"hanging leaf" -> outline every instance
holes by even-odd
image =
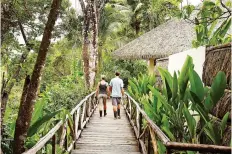
[[[175,71],[174,73],[172,85],[172,101],[175,101],[176,97],[177,99],[178,93],[178,81],[177,76]]]
[[[204,107],[207,112],[209,112],[213,109],[214,105],[214,104],[211,99],[210,94],[208,94],[206,98],[204,103]]]
[[[183,66],[182,67],[178,80],[179,87],[180,93],[180,99],[183,99],[185,93],[185,89],[186,90],[189,78],[189,68],[193,67],[193,61],[191,57],[189,56],[188,55]]]
[[[186,119],[189,130],[189,132],[193,141],[193,144],[195,142],[196,138],[196,121],[192,115],[190,113],[187,107],[185,105],[184,108],[183,112],[185,119]]]
[[[198,97],[200,100],[201,101],[203,101],[204,97],[204,89],[203,84],[199,76],[193,68],[189,68],[189,74],[190,84],[191,88],[190,86],[191,91],[195,93]]]
[[[214,144],[219,145],[220,143],[220,137],[219,133],[220,133],[218,129],[217,130],[217,126],[213,125],[211,122],[207,122],[207,125],[204,129],[205,132],[211,141],[213,141]]]
[[[224,91],[226,87],[226,77],[225,73],[220,71],[221,72],[218,72],[212,83],[210,91],[210,95],[214,104],[215,105],[223,95],[224,93]]]
[[[223,117],[223,118],[220,125],[221,129],[221,137],[223,137],[223,134],[225,130],[227,125],[227,121],[229,117],[229,113],[230,114],[228,111]]]
[[[48,114],[44,116],[38,120],[32,125],[30,127],[28,131],[28,132],[27,136],[30,137],[37,133],[42,126],[43,124],[47,122],[54,117],[63,110],[59,110],[57,111],[56,111],[50,114]]]

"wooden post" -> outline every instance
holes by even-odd
[[[62,126],[62,131],[60,139],[60,147],[62,148],[64,144],[65,140],[66,132],[67,122],[65,122]]]
[[[150,131],[148,131],[148,149],[147,149],[148,154],[150,154],[151,153],[151,144],[150,144],[150,141],[151,141],[151,134],[150,134]],[[149,130],[149,129],[148,129]]]
[[[87,118],[88,117],[90,116],[90,104],[89,106],[91,99],[91,97],[87,99],[86,104],[86,114],[85,112]]]
[[[138,138],[139,138],[141,131],[140,117],[140,113],[138,109],[136,107],[136,124],[138,132]]]
[[[127,102],[126,106],[126,110],[128,110],[129,101],[129,97],[126,95]]]
[[[77,128],[76,124],[77,126],[76,121],[76,112],[74,112],[73,117],[73,131],[74,135],[73,133],[74,139],[75,143],[76,142],[77,136]],[[74,142],[74,150],[76,148],[75,145],[76,145]]]
[[[132,114],[131,116],[132,112],[131,100],[129,98],[129,109],[130,117],[129,117],[131,120]]]
[[[153,75],[154,73],[155,63],[155,59],[151,59],[153,58],[149,59],[149,60],[148,64],[149,62],[148,67],[148,69],[149,73],[148,71],[149,75]]]
[[[52,138],[52,154],[56,154],[56,135],[54,134]]]
[[[142,115],[139,111],[139,127],[138,132],[139,130],[139,136],[140,136],[142,132],[141,133],[142,129]],[[139,148],[141,152],[141,148],[142,148],[140,144],[139,147]],[[146,129],[146,128],[145,127],[145,129]],[[139,139],[140,139],[140,138],[139,137]]]

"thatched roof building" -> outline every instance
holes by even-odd
[[[138,38],[134,40],[122,47],[112,53],[114,58],[123,59],[157,59],[169,56],[169,55],[187,50],[192,48],[192,41],[196,35],[195,34],[194,25],[186,22],[185,20],[172,19],[148,32]]]

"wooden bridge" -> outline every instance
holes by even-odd
[[[108,111],[107,109],[107,116],[105,117],[100,118],[99,115],[98,108],[96,111],[93,115],[90,121],[87,125],[86,129],[84,129],[81,135],[81,137],[76,143],[76,150],[72,150],[72,154],[121,154],[125,153],[130,154],[140,154],[137,140],[134,134],[133,129],[130,124],[126,116],[126,112],[122,109],[121,114],[121,119],[114,120],[113,109],[110,99],[107,102]]]
[[[49,144],[52,146],[51,151],[47,154],[58,154],[56,149],[61,149],[63,154],[66,152],[74,154],[137,154],[141,153],[146,154],[158,154],[158,147],[157,140],[161,141],[166,148],[166,153],[170,154],[176,151],[193,151],[219,153],[231,153],[231,147],[211,145],[186,143],[172,142],[146,114],[140,107],[136,101],[127,94],[121,110],[121,119],[114,120],[112,108],[110,101],[108,101],[108,105],[107,116],[100,118],[98,112],[94,112],[97,107],[97,102],[95,98],[95,92],[94,92],[87,96],[72,110],[70,114],[66,116],[66,119],[59,122],[43,137],[30,149],[22,154],[34,154],[42,150]]]

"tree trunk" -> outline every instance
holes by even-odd
[[[102,14],[104,10],[103,10],[105,6],[105,4],[109,1],[105,0],[100,0],[101,2],[96,5],[97,7],[96,11],[97,15],[97,31],[98,29],[97,34],[99,31],[99,24]],[[96,41],[97,47],[97,54],[98,52],[97,58],[97,62],[96,66],[98,71],[95,73],[101,72],[102,62],[102,47],[100,47],[104,44],[102,42],[99,47],[98,40]],[[102,40],[100,41],[104,42],[106,41]]]
[[[24,63],[31,49],[31,45],[28,42],[26,36],[24,32],[24,29],[20,21],[18,21],[18,26],[19,24],[20,30],[21,32],[26,45],[27,49],[22,55],[19,61],[19,62],[18,66],[15,71],[15,72],[12,78],[16,80],[16,82],[19,78],[19,76],[21,69],[21,65],[19,65],[20,64]],[[8,81],[7,80],[6,85],[2,88],[1,95],[1,117],[4,118],[4,115],[6,107],[8,101],[9,95],[14,85],[14,82],[12,81]],[[7,84],[8,82],[10,83],[8,84]]]
[[[1,125],[2,135],[4,131],[3,124],[3,120],[7,104],[9,96],[13,87],[14,87],[15,82],[11,80],[15,79],[17,82],[19,79],[20,72],[22,68],[20,64],[23,64],[25,61],[29,53],[32,48],[32,47],[29,43],[24,32],[24,29],[20,21],[18,21],[18,22],[20,29],[21,32],[27,48],[28,49],[24,52],[23,53],[18,63],[18,65],[12,78],[12,79],[7,81],[4,82],[6,83],[5,86],[2,88],[1,93],[1,119],[2,117]]]
[[[91,64],[92,62],[91,67],[92,65],[90,76],[91,82],[90,80],[91,86],[92,88],[95,84],[95,80],[97,72],[98,54],[98,13],[96,3],[97,3],[96,0],[91,0],[91,10],[92,14],[91,18],[92,22],[92,30],[93,34],[92,37],[92,46],[93,48],[91,52],[92,52],[91,55]]]
[[[83,44],[82,53],[82,57],[84,64],[84,70],[85,84],[88,89],[90,86],[90,80],[89,63],[89,50],[88,52],[89,46],[89,33],[90,19],[90,15],[91,11],[90,8],[90,4],[89,0],[87,2],[87,6],[85,7],[83,0],[80,0],[81,8],[82,6],[82,11],[84,15],[83,33]]]
[[[45,27],[42,40],[40,46],[37,58],[30,81],[29,85],[27,80],[26,80],[21,99],[20,106],[16,123],[14,138],[14,142],[13,151],[14,154],[20,154],[25,151],[24,147],[24,143],[26,139],[28,130],[30,125],[33,109],[39,87],[40,82],[42,74],[45,64],[47,54],[53,28],[58,15],[59,5],[60,7],[61,0],[53,0],[50,12],[48,16],[48,20]]]

